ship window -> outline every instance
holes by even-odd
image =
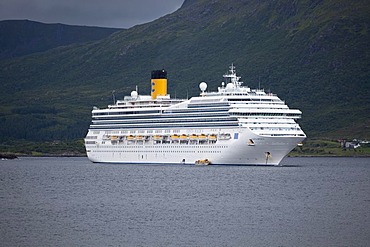
[[[251,101],[251,99],[249,98],[246,98],[242,99],[229,99],[227,100],[231,102],[236,101]]]

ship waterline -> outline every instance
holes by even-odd
[[[200,84],[201,96],[185,100],[171,99],[166,93],[166,89],[160,88],[159,93],[154,95],[157,77],[161,78],[161,84],[167,85],[166,77],[167,73],[163,70],[152,73],[152,96],[138,95],[136,91],[122,101],[118,101],[106,109],[100,109],[94,108],[92,112],[92,123],[85,139],[85,144],[88,158],[93,162],[111,163],[180,164],[194,164],[200,160],[207,160],[210,164],[227,165],[279,165],[280,161],[299,143],[307,137],[296,122],[302,113],[298,110],[289,109],[287,105],[275,95],[258,89],[254,90],[243,86],[236,75],[234,66],[230,66],[229,74],[223,76],[230,81],[218,88],[218,92],[206,92],[207,85],[203,82]]]

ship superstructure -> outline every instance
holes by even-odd
[[[164,70],[152,71],[151,89],[151,95],[139,95],[135,90],[128,96],[105,109],[93,108],[92,113],[92,122],[85,140],[85,144],[88,158],[93,162],[122,163],[149,163],[194,164],[205,159],[209,164],[230,165],[278,165],[283,158],[299,143],[303,140],[306,136],[296,121],[301,117],[301,110],[291,109],[276,95],[260,89],[253,89],[243,86],[232,64],[228,74],[224,75],[227,82],[223,82],[216,92],[207,92],[207,86],[205,82],[200,83],[200,96],[187,99],[172,99],[167,93],[167,72]]]

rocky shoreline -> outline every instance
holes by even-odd
[[[0,153],[0,159],[15,159],[19,158],[14,154],[6,153]]]
[[[41,153],[25,154],[17,153],[19,154],[9,153],[0,153],[0,160],[3,159],[17,159],[20,157],[86,157],[86,154],[82,153]]]

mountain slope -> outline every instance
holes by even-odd
[[[40,52],[60,46],[70,45],[76,43],[83,43],[98,40],[104,38],[117,31],[122,29],[79,26],[75,26],[60,24],[47,24],[26,20],[10,20],[8,21],[0,21],[0,59],[4,59],[17,57],[37,52]]]
[[[81,138],[89,126],[91,105],[104,106],[111,102],[113,89],[118,99],[138,86],[141,94],[149,93],[150,70],[165,67],[169,74],[169,92],[178,97],[198,94],[199,81],[207,81],[209,90],[216,90],[229,64],[234,63],[245,84],[251,87],[262,87],[277,94],[291,106],[303,110],[302,128],[310,135],[325,135],[343,137],[369,138],[370,86],[369,61],[369,4],[365,1],[350,2],[344,1],[313,1],[303,0],[295,1],[219,0],[187,0],[178,11],[152,22],[115,33],[109,37],[93,43],[59,48],[45,52],[0,63],[1,98],[0,135],[4,140],[20,138],[42,140]],[[21,124],[26,119],[27,124]]]

